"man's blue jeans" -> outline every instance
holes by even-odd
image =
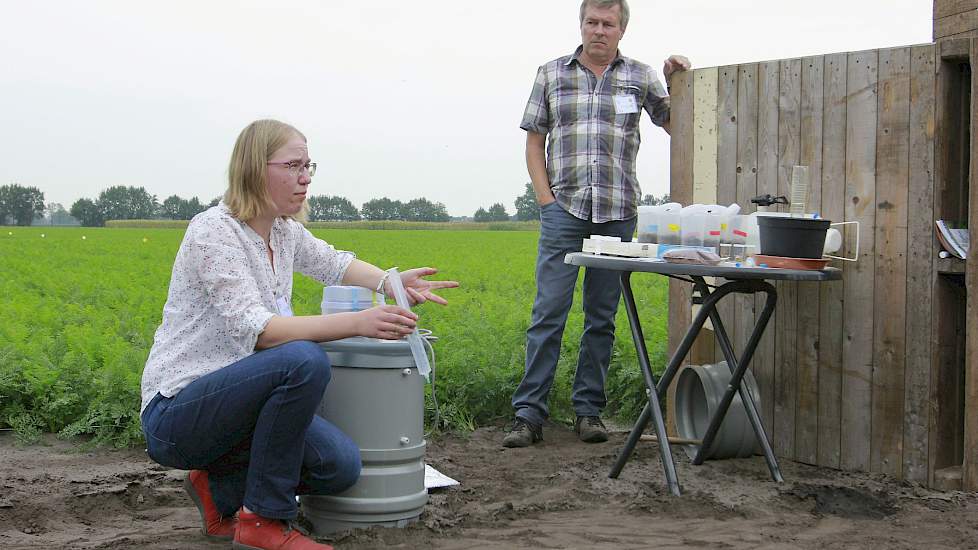
[[[351,439],[330,423],[315,414],[331,376],[330,361],[320,346],[309,341],[296,341],[259,352],[194,381],[170,399],[157,394],[141,415],[149,456],[161,465],[181,469],[207,470],[213,500],[223,516],[231,516],[243,505],[261,516],[277,519],[291,519],[297,516],[296,494],[334,494],[349,488],[358,480],[361,468],[359,449]]]
[[[527,331],[525,374],[511,401],[518,417],[539,426],[549,415],[547,397],[552,385],[560,352],[562,335],[572,302],[579,268],[564,263],[565,254],[582,251],[582,239],[595,235],[615,236],[630,242],[636,226],[636,219],[599,223],[579,219],[565,211],[555,201],[540,208],[541,224],[536,271],[537,292],[533,307],[531,324]],[[577,416],[598,416],[606,404],[604,386],[614,341],[616,314],[620,297],[619,273],[607,270],[586,268],[583,285],[583,307],[585,319],[572,395],[572,404]]]

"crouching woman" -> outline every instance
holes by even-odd
[[[361,469],[359,450],[349,437],[315,413],[330,380],[330,361],[317,342],[360,336],[399,340],[413,330],[418,316],[408,310],[386,304],[364,311],[321,316],[292,316],[291,303],[293,272],[301,272],[327,285],[354,285],[391,292],[386,272],[316,238],[295,219],[304,215],[306,195],[317,165],[310,160],[305,136],[291,126],[274,120],[259,120],[247,126],[238,137],[230,160],[228,188],[221,203],[196,216],[190,223],[174,262],[167,300],[142,377],[142,424],[150,457],[161,465],[190,471],[184,486],[201,514],[204,535],[234,540],[234,548],[325,549],[291,527],[297,515],[296,494],[335,495],[355,484]],[[412,303],[446,301],[432,291],[458,286],[456,282],[425,280],[437,270],[419,267],[399,275]]]

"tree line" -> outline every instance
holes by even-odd
[[[104,225],[105,220],[150,219],[188,220],[197,214],[217,204],[220,197],[203,204],[197,196],[186,200],[174,194],[160,203],[142,188],[111,188],[102,192],[97,200],[81,199],[72,206],[71,215],[76,217],[84,226]],[[338,196],[313,196],[308,199],[308,220],[314,221],[400,220],[434,222],[446,222],[452,220],[444,204],[421,198],[403,202],[385,197],[368,201],[359,209],[348,199]]]
[[[96,199],[83,198],[78,200],[67,210],[58,203],[44,204],[44,194],[38,188],[12,184],[0,187],[0,225],[30,225],[45,216],[45,223],[68,225],[75,221],[84,226],[103,226],[106,220],[156,219],[187,220],[219,202],[220,196],[204,204],[197,196],[187,199],[173,195],[161,202],[143,187],[115,186],[103,190]],[[311,196],[308,201],[310,221],[380,221],[393,220],[431,222],[446,222],[451,220],[445,205],[422,197],[405,202],[384,197],[367,201],[358,209],[350,200],[340,196]],[[502,203],[494,203],[488,208],[481,207],[472,215],[475,222],[509,221],[528,221],[539,219],[539,208],[532,185],[526,182],[524,192],[514,200],[515,215],[511,217]],[[652,195],[644,195],[641,204],[661,204],[669,201],[669,195],[659,198]]]
[[[141,187],[115,186],[102,191],[97,199],[80,199],[71,206],[70,214],[84,226],[102,226],[108,220],[153,219],[188,220],[197,214],[219,203],[220,196],[204,204],[197,196],[186,200],[174,194],[160,203],[156,197]],[[421,198],[403,202],[385,197],[368,201],[359,209],[348,199],[338,196],[313,196],[308,199],[308,220],[315,221],[400,220],[434,222],[446,222],[452,220],[444,204]]]

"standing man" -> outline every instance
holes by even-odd
[[[547,399],[558,361],[562,335],[572,301],[579,268],[564,264],[565,254],[582,250],[582,240],[593,234],[615,236],[629,242],[635,230],[637,207],[641,194],[635,171],[641,110],[646,110],[654,123],[669,132],[669,100],[655,72],[649,66],[621,55],[617,48],[630,18],[627,0],[583,0],[580,9],[582,43],[573,54],[540,66],[520,127],[527,132],[526,163],[540,208],[541,224],[536,271],[537,292],[528,331],[525,374],[512,399],[516,417],[502,444],[507,447],[524,447],[542,439],[542,424],[549,414]],[[611,271],[586,268],[583,286],[584,327],[572,396],[576,416],[575,429],[582,442],[605,442],[609,435],[599,416],[606,403],[604,387],[612,349],[620,290],[617,274]],[[667,83],[674,72],[691,68],[688,59],[673,55],[664,64]]]

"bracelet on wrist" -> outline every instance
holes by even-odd
[[[385,284],[390,275],[390,272],[385,272],[381,278],[375,290],[376,293],[380,294],[384,294]]]

